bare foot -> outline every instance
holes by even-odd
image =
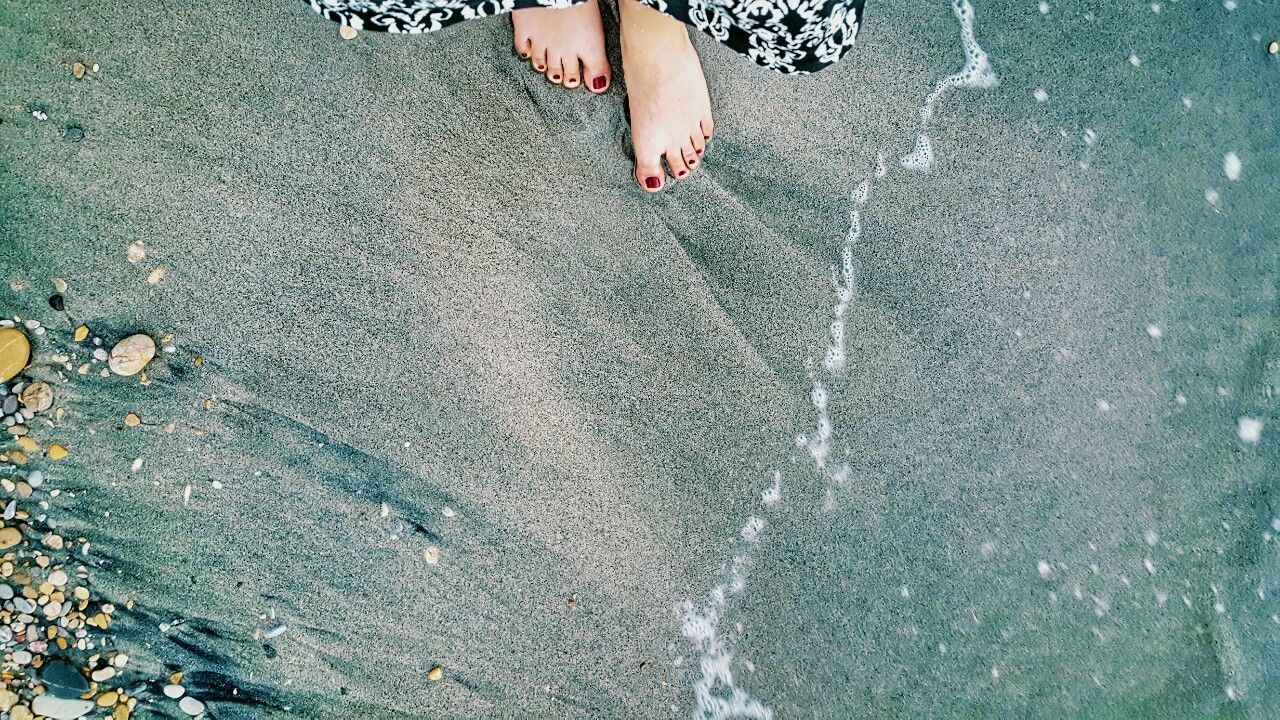
[[[671,175],[678,179],[686,176],[697,166],[713,129],[709,95],[700,62],[682,23],[634,0],[618,0],[621,21],[620,40],[636,163],[635,176],[641,187],[650,192],[658,192],[665,184],[662,163],[664,156]]]
[[[611,72],[605,49],[602,23],[597,0],[586,0],[586,2],[564,8],[535,8],[517,9],[512,12],[515,48],[522,58],[528,59],[534,69],[545,74],[550,81],[572,89],[583,83],[593,92],[602,93],[608,88]]]

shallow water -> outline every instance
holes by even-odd
[[[55,333],[84,320],[107,340],[135,331],[176,336],[147,384],[68,373],[57,386],[74,452],[50,477],[68,491],[62,522],[93,539],[96,584],[137,604],[113,629],[144,680],[181,666],[213,717],[1267,717],[1280,699],[1276,481],[1277,131],[1280,71],[1274,7],[1187,3],[985,3],[973,5],[973,37],[999,82],[945,81],[966,67],[963,5],[872,6],[856,53],[816,77],[776,77],[699,38],[717,113],[717,135],[702,171],[657,198],[632,189],[621,96],[565,95],[517,65],[505,18],[472,22],[425,38],[362,36],[349,43],[300,3],[90,5],[20,2],[0,7],[0,269],[23,290],[0,289],[4,314],[38,318]],[[67,320],[45,304],[51,276],[68,279]],[[177,715],[176,705],[151,691],[148,716]],[[102,66],[78,82],[67,69],[76,59]],[[132,241],[147,243],[144,262],[125,258]],[[147,419],[140,429],[118,424],[126,410]],[[1241,418],[1263,421],[1256,443]]]

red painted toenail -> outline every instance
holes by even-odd
[[[677,172],[677,178],[683,178],[686,173],[686,171],[681,171]]]
[[[699,155],[703,153],[703,149],[696,148],[696,153]]]
[[[557,74],[553,74],[551,77],[552,80],[559,80],[560,78],[561,77]]]
[[[650,176],[645,179],[645,184],[647,188],[652,189],[658,189],[661,185],[661,179],[655,176]]]
[[[600,90],[604,89],[607,83],[607,80],[605,76],[598,76],[593,79],[592,83],[594,90]]]

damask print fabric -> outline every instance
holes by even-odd
[[[758,64],[783,73],[813,73],[839,60],[853,46],[859,29],[865,0],[641,0],[643,3],[692,26]],[[490,16],[530,7],[564,7],[582,0],[307,0],[324,17],[361,30],[412,33],[431,32],[467,19]]]

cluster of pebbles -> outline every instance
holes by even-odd
[[[51,466],[70,455],[66,445],[41,439],[46,430],[59,428],[66,409],[57,406],[53,382],[67,379],[63,371],[87,375],[97,367],[100,375],[139,376],[146,383],[145,368],[156,354],[156,343],[145,333],[122,338],[108,350],[83,324],[74,331],[71,352],[41,356],[41,368],[53,371],[48,382],[27,376],[32,360],[30,336],[52,339],[37,321],[0,320],[0,414],[5,428],[0,437],[0,647],[0,720],[71,720],[87,716],[128,720],[152,686],[144,680],[125,677],[130,657],[114,649],[110,630],[117,607],[92,591],[89,569],[76,558],[89,555],[89,539],[62,535],[48,516],[61,493],[49,480]],[[162,682],[164,695],[175,700],[186,715],[200,717],[206,706],[180,685],[181,672]],[[77,367],[72,358],[87,349],[92,359]],[[49,304],[61,311],[61,297]]]

